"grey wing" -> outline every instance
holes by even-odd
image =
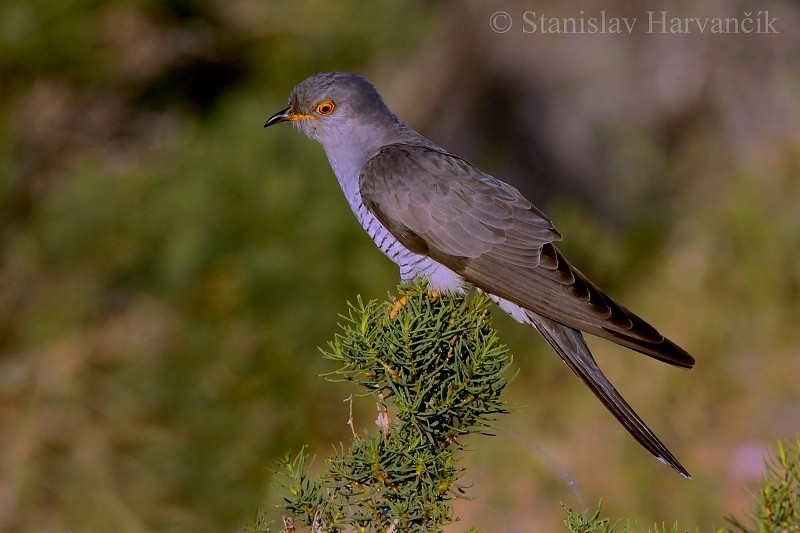
[[[363,202],[391,232],[400,234],[402,243],[414,251],[453,260],[475,259],[484,256],[521,267],[538,265],[542,245],[562,239],[551,221],[513,187],[481,172],[462,159],[427,147],[397,144],[384,147],[366,163],[360,175],[360,189]]]
[[[401,243],[414,252],[427,255],[458,273],[475,286],[561,324],[599,336],[671,364],[690,368],[695,361],[688,353],[664,337],[646,322],[610,298],[565,259],[553,243],[562,238],[549,219],[512,187],[480,171],[466,161],[445,152],[422,146],[397,144],[384,147],[366,163],[359,178],[363,203]]]

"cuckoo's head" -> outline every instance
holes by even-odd
[[[383,122],[396,123],[397,119],[387,108],[374,86],[362,76],[344,72],[329,72],[314,75],[303,81],[295,87],[291,94],[288,107],[275,114],[266,121],[264,128],[280,122],[290,122],[309,137],[325,145],[330,142],[336,142],[344,136],[369,134],[369,130]]]

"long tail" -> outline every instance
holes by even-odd
[[[525,311],[527,322],[534,326],[559,355],[564,362],[593,392],[637,441],[660,461],[672,467],[687,479],[691,479],[689,473],[628,404],[608,380],[596,363],[585,341],[581,332],[529,311]]]

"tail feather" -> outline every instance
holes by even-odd
[[[580,331],[529,311],[524,311],[528,323],[535,327],[545,339],[554,349],[569,368],[584,382],[637,441],[660,461],[672,467],[688,480],[692,477],[677,459],[641,419],[608,380],[596,363]]]

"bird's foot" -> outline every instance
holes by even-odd
[[[403,296],[397,300],[394,304],[392,308],[389,313],[389,319],[394,319],[397,314],[406,304],[408,300],[408,296]]]
[[[403,296],[394,303],[392,308],[389,313],[389,318],[393,320],[400,310],[407,304],[408,300],[408,296]],[[438,299],[440,295],[438,291],[432,290],[428,290],[428,294],[434,299]]]

